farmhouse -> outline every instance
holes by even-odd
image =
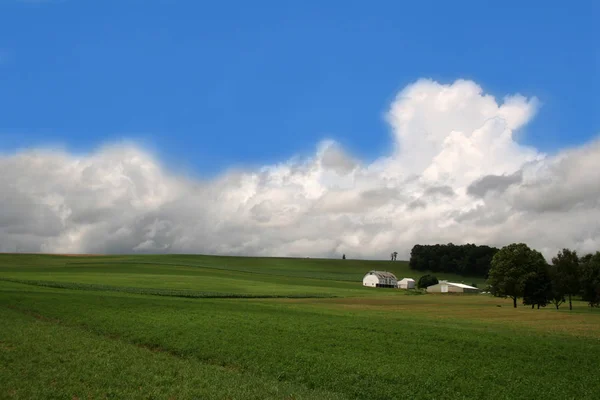
[[[363,279],[363,286],[374,287],[379,287],[396,288],[398,282],[396,277],[393,273],[385,271],[378,271],[372,270],[365,275]]]
[[[398,281],[397,286],[400,289],[414,289],[415,287],[415,280],[411,278],[403,278],[402,280]]]
[[[455,283],[442,280],[437,284],[427,287],[427,292],[434,293],[473,293],[480,292],[478,288],[460,283]]]

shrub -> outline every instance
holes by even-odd
[[[426,288],[435,284],[439,283],[438,278],[430,274],[426,274],[426,275],[421,276],[418,281],[417,286],[419,288]]]

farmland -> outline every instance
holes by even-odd
[[[392,289],[361,288],[361,278],[369,269],[385,269],[401,276],[419,277],[404,262],[195,256],[90,256],[0,255],[0,398],[149,398],[272,399],[525,398],[596,398],[600,388],[596,365],[600,352],[600,312],[576,301],[573,310],[513,308],[510,301],[482,295],[448,295],[412,294]],[[438,274],[439,278],[482,284],[481,279]]]

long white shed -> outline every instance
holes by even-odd
[[[475,287],[460,283],[455,283],[442,280],[437,284],[427,287],[427,292],[434,293],[474,293],[479,291],[479,289]]]

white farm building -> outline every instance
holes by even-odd
[[[396,277],[393,273],[385,271],[378,271],[372,270],[365,275],[363,279],[363,286],[372,287],[379,287],[396,288],[398,282]]]
[[[475,287],[460,283],[454,283],[442,280],[437,284],[427,287],[427,292],[432,293],[475,293],[479,291],[479,289]]]
[[[403,278],[403,279],[397,282],[397,287],[400,289],[414,289],[415,287],[415,280],[411,278]]]

